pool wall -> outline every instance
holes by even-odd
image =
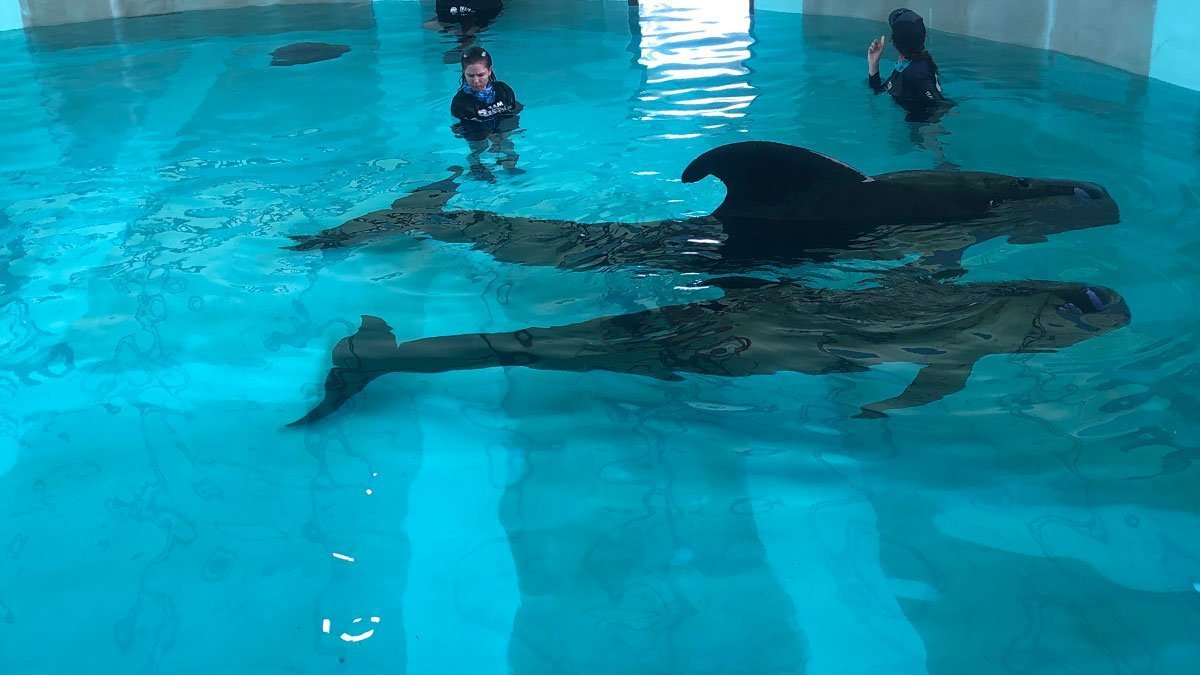
[[[47,26],[92,21],[176,13],[195,10],[231,9],[252,6],[262,6],[288,4],[327,4],[340,0],[0,0],[0,31],[25,27]],[[364,0],[342,0],[343,4],[363,4]],[[381,0],[388,2],[409,2],[418,0]]]
[[[907,5],[923,14],[931,29],[1049,50],[1081,57],[1200,91],[1200,69],[1195,67],[1188,32],[1200,24],[1200,3],[1195,0],[1012,0],[1004,3],[993,0],[917,0]],[[319,4],[330,0],[0,0],[0,30],[199,10],[275,4]],[[903,0],[755,0],[756,10],[856,17],[880,21]],[[379,2],[412,2],[418,0],[375,0]],[[601,0],[623,3],[627,0]]]

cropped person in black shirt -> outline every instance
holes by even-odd
[[[457,23],[461,25],[464,32],[477,30],[498,16],[503,9],[503,0],[436,0],[436,18],[439,22],[449,24]]]
[[[519,158],[510,137],[519,127],[518,113],[524,108],[509,85],[496,79],[492,66],[493,62],[490,53],[478,46],[473,46],[461,55],[462,73],[460,88],[451,102],[450,113],[460,121],[453,126],[454,133],[466,139],[471,150],[469,158],[472,175],[491,179],[491,173],[482,165],[481,154],[491,145],[491,151],[505,155],[498,163],[508,171],[520,172],[515,165]]]
[[[474,43],[476,34],[497,18],[504,8],[502,0],[436,0],[436,17],[425,23],[423,27],[458,35],[458,47],[446,53],[445,63],[453,64],[460,53]]]
[[[900,57],[887,81],[880,80],[879,63],[887,38],[882,36],[872,42],[867,51],[869,85],[877,93],[888,92],[908,113],[909,121],[927,121],[946,106],[948,102],[942,91],[937,64],[925,49],[926,29],[922,18],[911,10],[902,8],[893,11],[888,19],[892,32],[892,42]]]

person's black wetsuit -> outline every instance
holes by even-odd
[[[461,122],[455,125],[455,131],[470,141],[484,140],[487,136],[498,131],[511,131],[519,125],[517,114],[523,109],[523,105],[517,101],[513,89],[502,81],[494,80],[491,85],[496,93],[492,103],[486,103],[475,96],[460,89],[451,101],[450,114]]]
[[[877,93],[886,92],[909,113],[909,117],[925,118],[911,121],[927,121],[938,112],[948,107],[949,101],[943,94],[936,67],[930,59],[923,58],[917,60],[900,62],[886,81],[881,80],[879,73],[869,76],[869,85]]]

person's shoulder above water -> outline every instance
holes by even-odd
[[[515,92],[507,83],[498,80],[493,83],[496,93],[496,99],[505,103],[509,113],[520,113],[524,106],[517,100]]]
[[[461,90],[452,97],[450,108],[450,114],[459,119],[469,119],[474,116],[475,102],[475,97]]]
[[[931,102],[942,101],[946,98],[942,89],[936,64],[930,58],[921,58],[916,60],[908,61],[906,66],[899,73],[899,77],[904,83],[903,90],[906,98],[913,99],[923,99]]]

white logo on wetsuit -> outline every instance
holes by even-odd
[[[485,118],[504,113],[507,111],[506,103],[497,101],[487,108],[484,108],[477,111],[477,115],[481,118]]]
[[[469,14],[474,12],[470,7],[464,6],[452,6],[449,11],[451,15],[462,14]]]

